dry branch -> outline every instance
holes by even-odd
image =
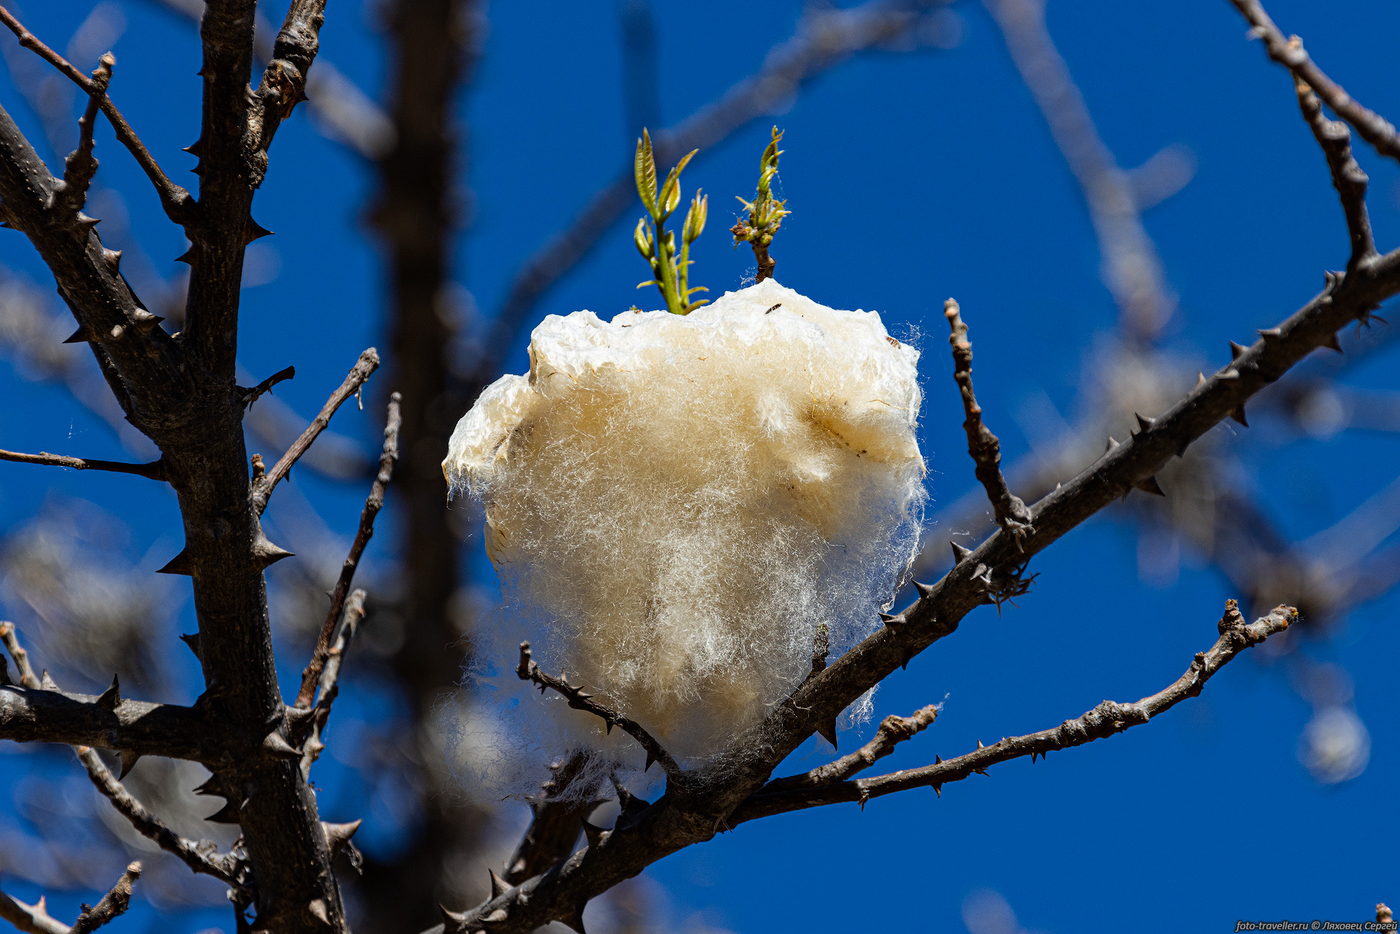
[[[109,923],[128,909],[135,881],[139,878],[142,872],[141,862],[131,862],[113,888],[106,893],[96,906],[89,908],[86,905],[71,929],[71,934],[87,934]]]
[[[976,399],[971,376],[972,347],[967,336],[968,329],[961,317],[958,303],[950,298],[945,301],[945,315],[950,327],[950,342],[954,364],[954,378],[959,388],[965,418],[963,425],[968,443],[968,452],[975,464],[975,475],[982,485],[993,508],[997,525],[1017,539],[1032,531],[1031,513],[1023,501],[1011,492],[1000,469],[1001,454],[999,438],[984,424],[981,408]]]
[[[1323,113],[1316,94],[1307,83],[1298,78],[1295,83],[1300,110],[1326,158],[1334,187],[1337,191],[1346,222],[1351,246],[1348,268],[1377,254],[1365,200],[1369,179],[1353,157],[1349,133],[1344,122],[1328,120]]]
[[[1167,688],[1131,704],[1105,700],[1079,717],[1036,733],[1004,739],[950,760],[939,760],[935,764],[868,778],[845,780],[824,774],[819,769],[804,775],[774,780],[754,794],[734,815],[732,824],[785,812],[839,802],[865,803],[869,799],[917,787],[931,787],[941,792],[941,786],[984,772],[987,767],[1017,758],[1041,756],[1104,738],[1146,722],[1187,698],[1198,695],[1208,680],[1242,651],[1289,627],[1297,618],[1296,608],[1281,606],[1252,624],[1245,623],[1235,600],[1229,600],[1219,626],[1220,636],[1208,652],[1198,653],[1186,672]]]
[[[30,454],[0,450],[0,460],[24,463],[65,467],[77,470],[96,470],[122,473],[140,476],[159,481],[166,480],[163,459],[144,464],[135,464],[94,459],[88,459],[42,452]]]
[[[329,653],[335,628],[341,618],[354,576],[365,548],[373,534],[375,519],[383,505],[385,493],[399,456],[399,434],[402,422],[400,410],[400,395],[392,392],[390,398],[379,469],[363,507],[357,531],[332,594],[330,607],[319,634],[311,659],[304,672],[296,706],[304,707],[310,704]]]

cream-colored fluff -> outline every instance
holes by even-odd
[[[832,310],[770,280],[724,296],[686,316],[630,310],[605,323],[588,310],[546,318],[532,334],[529,376],[504,376],[485,391],[453,432],[443,470],[456,491],[464,488],[485,504],[487,549],[516,608],[531,622],[539,662],[610,700],[686,759],[708,756],[787,694],[808,670],[817,627],[827,625],[838,649],[872,629],[914,554],[922,510],[924,466],[914,432],[919,403],[915,349],[889,337],[877,313]]]

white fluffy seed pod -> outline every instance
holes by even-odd
[[[679,758],[710,756],[733,734],[758,722],[807,673],[818,627],[827,626],[834,652],[871,630],[912,560],[922,516],[924,465],[914,433],[920,397],[916,376],[917,351],[889,337],[877,313],[832,310],[770,280],[726,295],[686,316],[630,310],[605,323],[588,310],[546,318],[532,335],[528,376],[504,376],[488,388],[455,428],[443,468],[455,491],[464,489],[485,504],[487,550],[519,612],[545,631],[533,633],[540,664],[583,684],[650,730]]]

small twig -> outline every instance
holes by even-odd
[[[1353,98],[1314,63],[1303,48],[1301,41],[1291,41],[1276,25],[1258,0],[1231,0],[1232,4],[1251,25],[1251,37],[1262,38],[1269,58],[1287,68],[1296,79],[1307,84],[1330,109],[1348,123],[1381,154],[1395,160],[1400,160],[1400,137],[1394,125]]]
[[[893,752],[895,747],[933,724],[939,713],[940,705],[929,705],[917,711],[908,718],[892,715],[885,717],[874,737],[859,749],[801,775],[776,780],[765,787],[770,790],[801,786],[819,786],[848,779],[872,766],[875,762]]]
[[[128,866],[113,888],[106,893],[96,906],[89,908],[85,907],[71,929],[72,934],[86,934],[103,926],[128,910],[135,882],[142,874],[142,864],[138,861],[133,861]]]
[[[0,21],[15,34],[22,46],[34,52],[79,86],[90,97],[98,99],[100,108],[111,124],[117,138],[136,160],[155,188],[167,216],[173,221],[184,226],[189,220],[195,202],[188,190],[174,183],[164,172],[141,140],[106,93],[105,83],[99,87],[95,78],[89,78],[58,53],[46,45],[24,27],[6,7],[0,5]]]
[[[42,452],[31,454],[0,450],[0,460],[24,463],[64,467],[80,470],[97,470],[122,473],[140,476],[164,482],[167,478],[163,459],[143,464],[136,464],[93,459],[88,459]]]
[[[543,798],[532,802],[532,819],[515,850],[506,863],[504,878],[509,884],[517,884],[544,872],[570,855],[582,828],[582,823],[600,802],[596,797],[596,787],[574,788],[575,782],[580,781],[589,757],[577,752],[550,766],[553,776],[542,786]]]
[[[93,132],[97,114],[110,82],[115,59],[110,52],[101,56],[98,67],[92,74],[92,87],[84,114],[79,120],[80,135],[78,145],[65,159],[63,185],[55,188],[56,201],[66,211],[76,215],[84,207],[88,190],[98,167],[98,162],[92,155],[94,144]]]
[[[46,899],[42,897],[33,905],[25,904],[0,890],[0,917],[26,934],[70,934],[70,927],[49,915],[46,909]]]
[[[245,397],[243,403],[245,409],[251,408],[260,396],[270,391],[272,387],[281,382],[294,378],[296,374],[295,366],[289,366],[266,378],[253,387],[243,390]]]
[[[1145,723],[1189,697],[1198,696],[1207,681],[1239,653],[1288,628],[1297,618],[1296,608],[1282,605],[1252,624],[1246,624],[1235,600],[1229,600],[1218,626],[1220,636],[1208,651],[1197,654],[1187,671],[1171,685],[1157,693],[1128,704],[1105,700],[1079,717],[1044,731],[1001,740],[953,759],[937,761],[932,765],[862,779],[832,780],[818,786],[806,780],[812,773],[773,780],[753,795],[730,820],[732,824],[783,812],[842,802],[866,803],[869,799],[917,787],[940,787],[975,774],[984,774],[987,767],[1017,758],[1041,756],[1104,738]]]
[[[329,609],[321,629],[310,661],[304,672],[296,706],[304,707],[310,704],[314,696],[316,685],[326,661],[335,627],[340,619],[360,560],[369,541],[373,535],[375,519],[383,504],[385,494],[399,456],[398,443],[401,424],[400,395],[396,392],[391,394],[378,472],[363,507],[358,528],[333,592]]]
[[[552,676],[542,671],[533,659],[529,642],[521,642],[520,655],[516,671],[519,678],[535,683],[543,693],[547,689],[552,689],[565,698],[571,708],[582,710],[593,714],[604,720],[608,733],[615,726],[620,727],[643,747],[646,753],[646,769],[654,761],[660,763],[668,777],[676,777],[682,773],[680,766],[656,739],[638,723],[593,699],[593,695],[559,677]]]
[[[1011,493],[1000,468],[1001,453],[999,439],[985,425],[982,419],[982,410],[975,397],[971,375],[972,349],[967,336],[967,328],[961,317],[958,303],[950,297],[945,303],[945,315],[950,327],[950,342],[954,364],[954,378],[960,390],[965,417],[963,425],[968,441],[968,451],[974,461],[976,477],[984,488],[994,510],[997,524],[1018,541],[1033,530],[1031,512],[1020,498]]]
[[[303,745],[302,770],[305,778],[325,745],[321,739],[339,691],[338,683],[346,652],[352,642],[365,615],[366,591],[357,588],[345,603],[343,615],[334,643],[327,653],[324,666],[319,677],[317,697],[311,721],[311,733]],[[299,737],[293,737],[294,744]]]
[[[1377,255],[1374,239],[1365,200],[1369,179],[1354,158],[1350,143],[1350,134],[1345,123],[1328,119],[1323,113],[1317,95],[1309,85],[1295,76],[1295,87],[1301,111],[1326,158],[1334,186],[1337,190],[1346,221],[1351,247],[1347,270],[1352,270],[1356,265]]]
[[[231,855],[218,854],[216,845],[210,841],[194,841],[182,837],[165,825],[131,794],[103,763],[95,750],[88,746],[76,745],[71,747],[94,785],[137,832],[179,859],[195,872],[213,876],[229,884],[237,886],[235,860]],[[42,679],[35,673],[26,650],[20,642],[13,622],[0,622],[0,640],[16,663],[21,685],[32,690],[43,690]],[[122,753],[124,764],[128,769],[137,757]]]
[[[346,400],[355,395],[379,366],[379,357],[374,347],[363,351],[343,382],[332,394],[312,422],[291,445],[275,465],[267,473],[262,482],[253,493],[253,502],[259,515],[264,511],[271,494],[279,482],[286,478],[294,464],[311,446],[326,427],[337,410]]]

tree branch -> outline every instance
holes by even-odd
[[[639,743],[646,752],[645,771],[655,762],[659,762],[668,777],[674,778],[683,773],[680,766],[656,739],[640,724],[600,702],[579,686],[569,684],[565,678],[552,676],[542,671],[533,659],[529,642],[521,642],[520,655],[516,673],[521,680],[531,681],[543,692],[550,688],[566,699],[569,707],[591,713],[603,720],[609,733],[614,726],[620,728]]]
[[[326,654],[325,664],[320,673],[316,702],[308,719],[311,725],[310,734],[303,745],[302,766],[303,777],[308,776],[311,767],[324,749],[322,737],[334,703],[339,693],[338,682],[345,656],[365,615],[365,591],[357,588],[349,597],[344,606],[344,611],[335,641]]]
[[[159,481],[167,480],[163,459],[144,464],[135,464],[94,459],[87,459],[44,452],[32,454],[0,450],[0,460],[24,463],[64,467],[79,470],[96,470],[122,473],[140,476]]]
[[[0,891],[0,917],[7,921],[26,934],[70,934],[70,927],[49,915],[46,909],[46,899],[42,897],[33,905],[28,905]]]
[[[78,145],[65,159],[63,185],[57,189],[64,209],[76,214],[84,207],[89,187],[98,167],[98,162],[92,155],[94,145],[93,132],[99,107],[105,98],[112,74],[115,59],[109,51],[100,58],[99,66],[92,74],[92,89],[83,115],[79,120],[80,135]]]
[[[134,884],[142,872],[141,862],[134,861],[128,865],[125,871],[111,890],[106,893],[96,906],[89,908],[85,906],[79,917],[71,928],[71,934],[86,934],[103,926],[125,912],[129,906]]]
[[[33,51],[80,87],[100,108],[112,126],[119,142],[130,152],[155,188],[167,217],[182,226],[189,222],[195,205],[193,198],[187,190],[173,182],[163,171],[155,159],[106,93],[107,81],[95,75],[91,79],[27,30],[9,10],[0,5],[0,21],[15,34],[22,46]],[[90,146],[91,122],[90,117],[84,130]]]
[[[1353,157],[1349,133],[1345,123],[1329,120],[1323,114],[1316,94],[1307,83],[1295,78],[1295,87],[1301,112],[1326,158],[1334,187],[1338,193],[1345,218],[1351,246],[1347,269],[1353,268],[1357,263],[1376,256],[1377,252],[1365,200],[1369,179]]]
[[[1314,63],[1304,49],[1300,40],[1288,38],[1276,25],[1258,0],[1229,0],[1251,25],[1251,38],[1262,38],[1269,58],[1288,69],[1297,80],[1307,84],[1330,109],[1348,123],[1382,155],[1400,161],[1400,139],[1394,125],[1353,98]]]
[[[1234,600],[1229,600],[1219,626],[1220,637],[1208,651],[1197,654],[1187,671],[1171,685],[1134,703],[1103,702],[1080,716],[1047,730],[1002,740],[950,760],[938,760],[936,764],[852,781],[816,775],[821,770],[768,783],[734,813],[732,824],[794,810],[841,802],[864,803],[872,798],[918,787],[935,788],[983,772],[990,766],[1028,755],[1032,758],[1098,740],[1145,723],[1189,697],[1197,696],[1210,678],[1244,650],[1289,627],[1298,618],[1295,608],[1284,606],[1248,625]]]
[[[976,399],[971,376],[972,348],[967,336],[968,329],[960,316],[959,303],[950,298],[945,301],[945,315],[950,327],[950,342],[954,364],[954,378],[959,388],[965,417],[963,425],[968,443],[968,452],[974,461],[976,477],[982,485],[993,508],[997,525],[1018,540],[1032,530],[1031,513],[1022,500],[1011,492],[1000,469],[1001,454],[999,438],[983,423],[981,408]]]
[[[331,395],[318,414],[255,488],[252,495],[255,509],[259,515],[265,510],[268,500],[278,483],[288,476],[292,467],[306,452],[329,424],[330,420],[341,405],[352,396],[358,396],[360,389],[380,365],[378,352],[372,347],[362,352],[342,383]]]
[[[311,659],[304,672],[296,706],[303,707],[311,704],[322,670],[326,663],[335,629],[341,618],[359,562],[368,543],[373,535],[375,519],[384,502],[386,488],[391,480],[399,454],[399,433],[402,422],[400,411],[400,397],[398,393],[391,393],[379,469],[361,513],[359,526],[333,592],[329,609],[319,634]]]

